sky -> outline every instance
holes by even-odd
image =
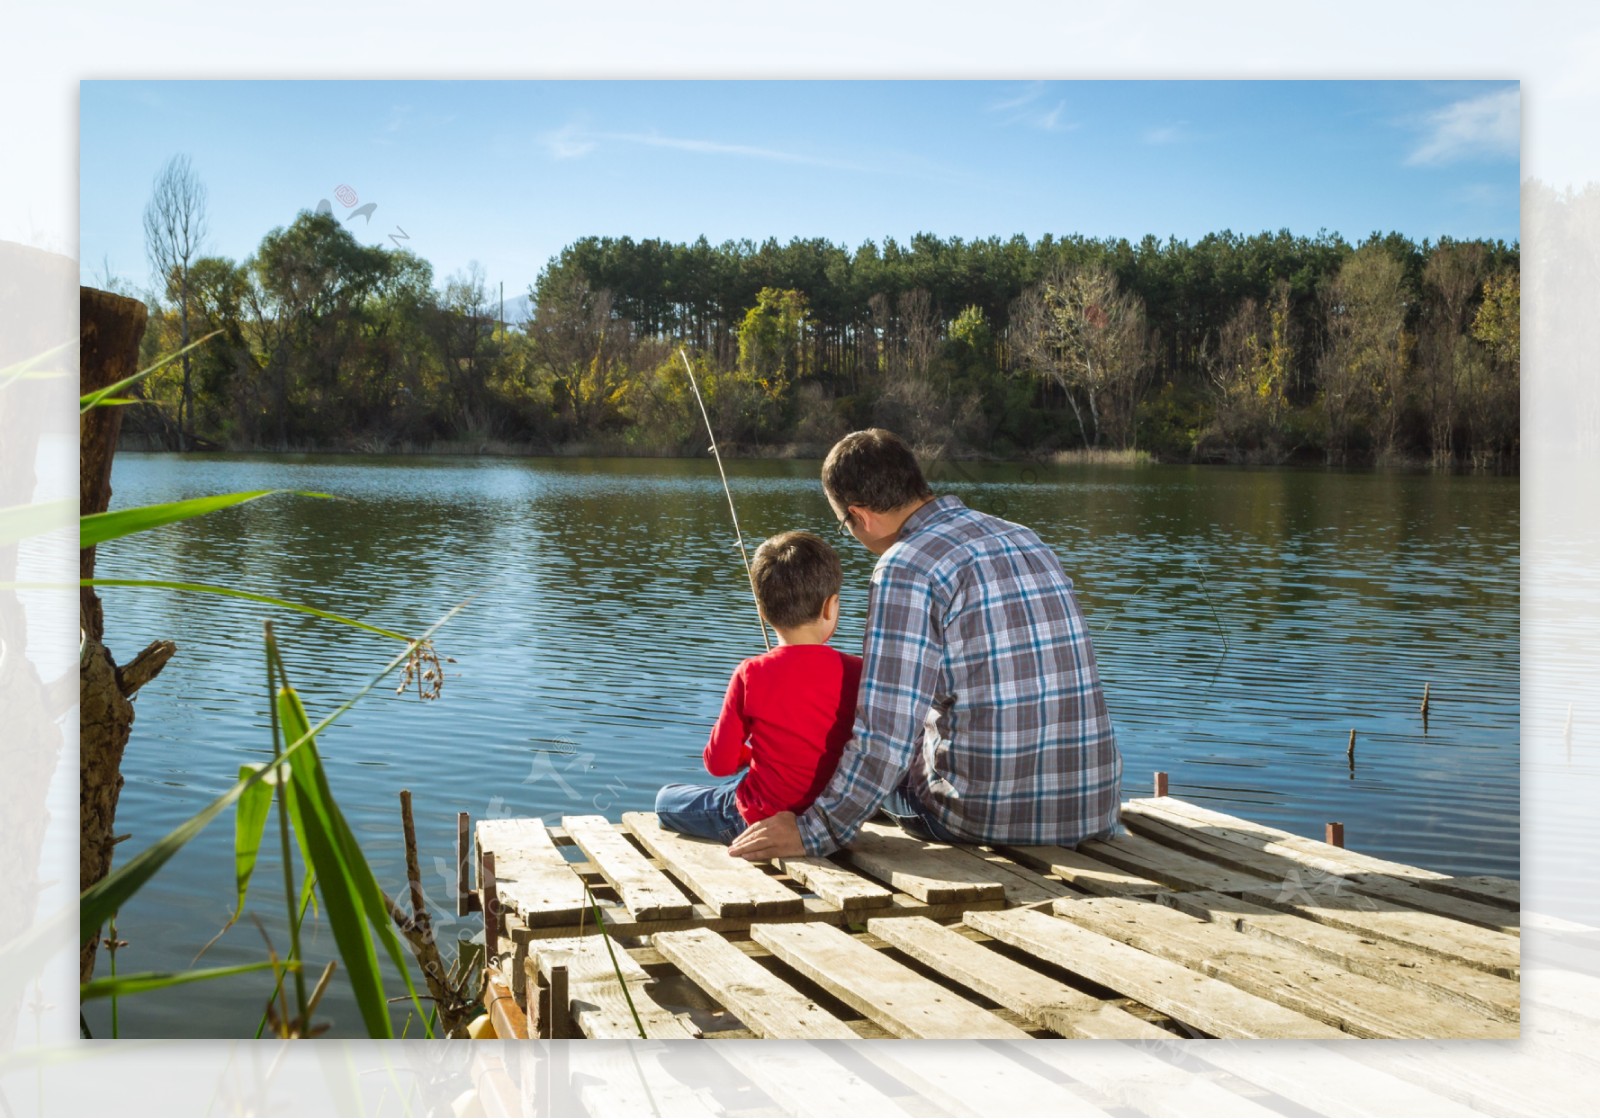
[[[1355,243],[1375,231],[1426,237],[1519,239],[1520,92],[1518,82],[811,81],[759,82],[665,81],[83,81],[80,87],[80,258],[83,283],[151,285],[140,220],[155,177],[172,154],[185,153],[208,191],[209,251],[243,261],[267,233],[324,201],[360,242],[412,249],[432,264],[437,285],[475,260],[510,299],[525,292],[548,260],[583,235],[653,237],[674,241],[821,237],[850,247],[927,232],[945,238],[1064,235],[1195,240],[1211,232],[1335,232]]]

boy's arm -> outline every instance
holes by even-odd
[[[732,674],[721,711],[703,753],[705,767],[710,775],[720,777],[731,776],[750,762],[751,751],[746,742],[750,728],[744,713],[744,674],[742,665]]]

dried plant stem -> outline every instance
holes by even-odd
[[[691,387],[702,414],[711,443],[709,448],[717,464],[729,506],[735,534],[750,584],[753,601],[757,603],[758,619],[765,648],[771,650],[771,645],[765,621],[761,616],[748,556],[738,522],[733,500],[710,419],[685,350],[680,349],[680,357],[684,363]]]

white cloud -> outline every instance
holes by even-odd
[[[852,165],[835,160],[776,149],[699,139],[664,136],[654,133],[606,133],[604,138],[621,142],[704,154],[731,155],[780,162],[854,169]]]
[[[1176,143],[1187,138],[1187,132],[1184,126],[1184,121],[1177,124],[1154,127],[1146,130],[1143,134],[1143,139],[1145,143],[1153,145],[1162,145]]]
[[[676,150],[700,154],[732,156],[776,162],[857,170],[863,169],[839,160],[778,149],[713,140],[663,135],[658,133],[608,132],[592,132],[576,123],[545,134],[540,138],[551,157],[560,160],[580,158],[595,150],[603,142]]]
[[[568,125],[558,130],[542,135],[541,141],[552,158],[558,160],[575,159],[586,155],[596,147],[596,143],[586,135],[585,131],[578,125]]]
[[[1037,104],[1048,90],[1048,83],[1037,81],[1028,84],[1021,93],[1016,96],[986,106],[987,112],[1007,114],[1004,125],[1021,124],[1044,131],[1069,131],[1079,128],[1079,123],[1063,119],[1067,104],[1064,100],[1058,101],[1052,109],[1044,110]]]
[[[1004,112],[1021,108],[1035,101],[1043,95],[1047,84],[1039,80],[1027,84],[1022,93],[1012,98],[991,104],[988,109],[993,112]]]
[[[1511,87],[1456,102],[1429,115],[1427,119],[1428,134],[1406,160],[1407,165],[1437,165],[1474,157],[1517,158],[1520,144],[1520,88]]]

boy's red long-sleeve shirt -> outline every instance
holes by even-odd
[[[734,794],[740,813],[749,824],[783,811],[802,812],[828,783],[852,731],[862,660],[824,645],[782,645],[741,663],[731,678],[720,715],[704,751],[705,768],[713,776],[730,776],[748,763],[749,770]]]

